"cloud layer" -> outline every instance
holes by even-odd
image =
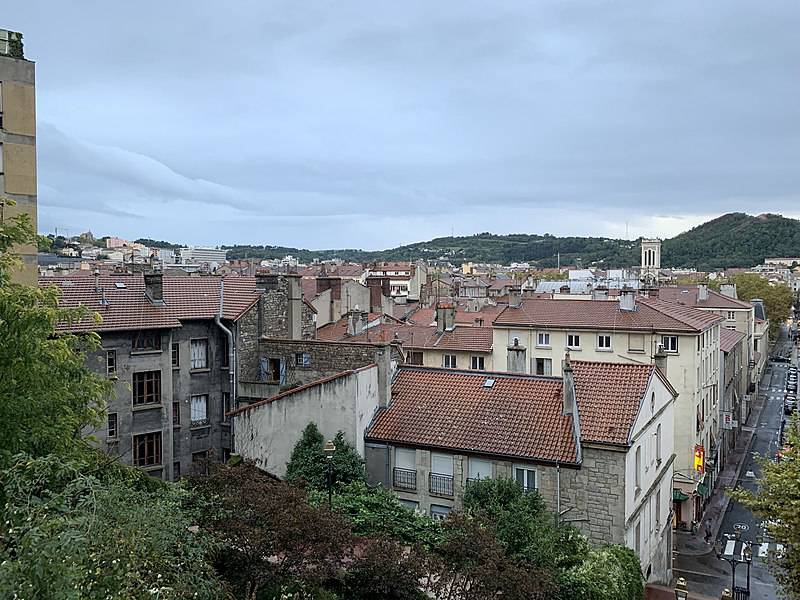
[[[39,141],[40,227],[204,243],[265,243],[312,247],[386,247],[436,236],[484,231],[611,235],[671,235],[725,211],[800,213],[800,81],[795,70],[800,61],[800,5],[791,0],[756,9],[747,1],[714,2],[624,3],[593,2],[501,3],[455,2],[296,2],[236,3],[234,7],[207,2],[86,3],[74,5],[37,1],[18,3],[5,12],[1,26],[24,31],[27,55],[37,62]]]

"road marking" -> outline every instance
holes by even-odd
[[[748,470],[745,475],[747,477],[751,478],[755,478],[755,474],[754,471],[750,470]]]
[[[735,540],[728,540],[724,551],[724,555],[731,556],[732,556],[735,548]]]

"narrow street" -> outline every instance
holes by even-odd
[[[759,389],[759,397],[764,400],[761,412],[751,424],[754,435],[737,484],[754,492],[757,487],[756,480],[761,471],[756,459],[758,455],[774,457],[779,448],[781,424],[783,419],[783,400],[788,364],[769,361]],[[766,542],[760,519],[735,500],[731,500],[726,511],[719,529],[718,539],[727,542],[726,536],[741,530],[741,539],[753,541],[753,561],[750,571],[751,600],[770,600],[778,598],[775,580],[769,571],[767,563],[767,552],[776,547]],[[731,566],[726,562],[717,558],[710,546],[709,552],[702,556],[675,555],[674,574],[687,580],[690,590],[717,598],[724,587],[732,588]],[[787,328],[783,326],[772,354],[788,352],[791,347]],[[736,567],[736,586],[746,586],[747,576],[747,565],[741,564]],[[754,544],[763,541],[759,546]]]

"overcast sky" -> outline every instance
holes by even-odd
[[[342,247],[382,248],[444,235],[482,232],[625,236],[669,236],[729,211],[800,213],[800,5],[799,1],[573,2],[350,2],[210,2],[206,1],[62,2],[25,0],[3,7],[0,26],[24,32],[26,56],[37,62],[39,229],[154,238],[197,244],[254,243],[319,248]]]

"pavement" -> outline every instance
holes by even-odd
[[[713,544],[704,544],[705,520],[711,518],[712,540],[727,541],[727,537],[737,530],[741,531],[742,539],[753,542],[754,559],[750,569],[742,564],[736,572],[736,585],[745,586],[749,575],[751,600],[771,600],[778,597],[778,588],[766,562],[767,544],[762,544],[763,530],[760,519],[726,494],[726,490],[738,486],[755,492],[760,469],[756,456],[774,456],[780,445],[780,433],[783,416],[783,395],[788,364],[770,362],[766,368],[749,419],[743,427],[734,451],[730,453],[708,505],[700,531],[696,534],[676,530],[673,537],[675,550],[673,565],[674,577],[685,577],[692,592],[718,598],[722,589],[733,587],[731,565],[717,558],[713,551]],[[784,326],[772,352],[787,351],[791,345]],[[796,365],[797,354],[793,351],[793,360]]]

